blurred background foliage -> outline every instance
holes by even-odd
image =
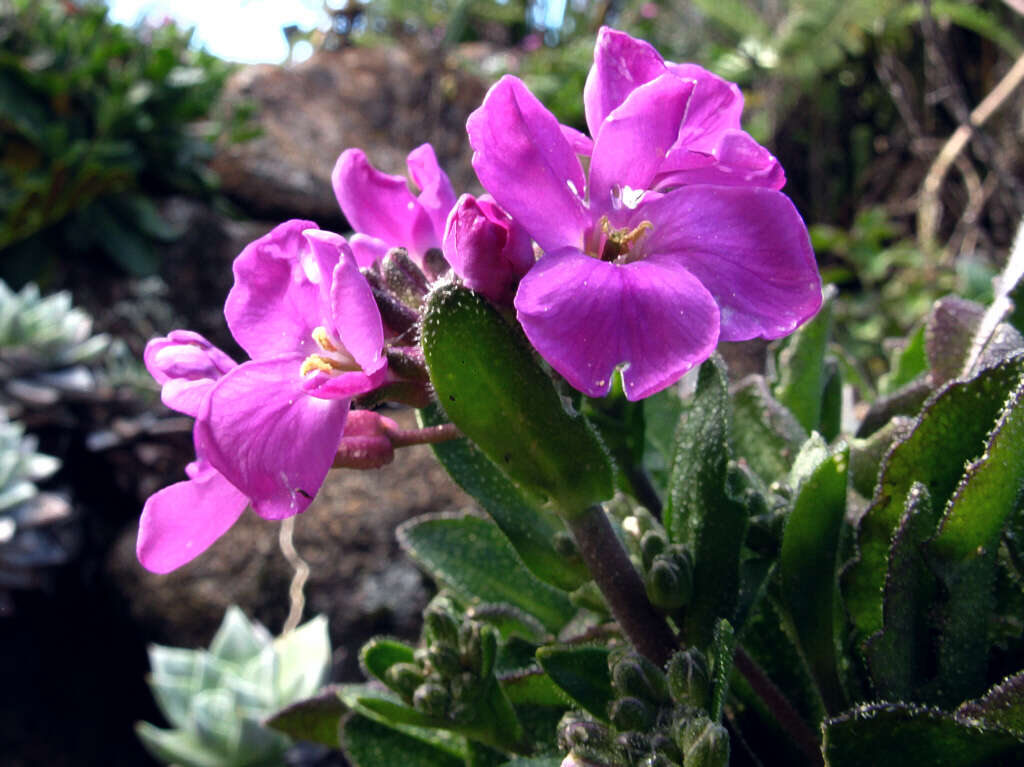
[[[231,114],[224,122],[214,118],[216,102],[232,65],[190,46],[191,33],[169,23],[132,29],[108,22],[104,3],[41,0],[0,0],[0,277],[18,286],[30,279],[53,282],[77,265],[109,275],[111,266],[134,275],[151,274],[159,263],[159,247],[179,234],[161,218],[154,201],[172,192],[210,198],[216,182],[206,165],[212,153],[212,138],[224,131],[243,131],[245,114]]]

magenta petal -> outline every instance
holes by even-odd
[[[821,302],[821,282],[805,225],[791,201],[780,192],[762,188],[686,186],[640,206],[634,220],[649,220],[654,226],[640,245],[645,253],[674,258],[701,281],[721,308],[721,341],[736,341],[759,337],[770,339],[783,337],[817,312]]]
[[[679,135],[679,146],[699,151],[710,150],[717,142],[717,135],[724,131],[740,129],[740,120],[743,107],[743,96],[738,86],[719,77],[697,65],[668,63],[668,70],[680,78],[694,81],[695,85]]]
[[[632,400],[642,399],[668,386],[712,353],[718,339],[718,309],[711,295],[678,260],[658,256],[624,265],[601,261],[569,248],[544,256],[522,280],[515,301],[517,316],[531,343],[544,358],[577,389],[595,398],[608,393],[616,366],[626,364],[623,374],[626,396]]]
[[[467,122],[470,143],[474,150],[473,166],[484,187],[509,214],[520,222],[544,250],[551,250],[570,245],[582,245],[582,233],[590,222],[582,198],[585,191],[583,171],[572,147],[564,136],[557,120],[516,77],[505,76],[488,91],[482,106],[472,113]]]
[[[694,151],[684,146],[671,150],[667,156],[655,184],[662,189],[688,184],[704,184],[738,186],[758,186],[776,190],[781,189],[787,180],[779,161],[764,147],[743,131],[732,130],[720,133],[715,137],[716,143],[708,152]]]
[[[593,139],[581,132],[569,126],[563,124],[559,126],[563,135],[577,155],[588,157],[592,156],[594,145]]]
[[[303,511],[318,491],[330,467],[342,433],[349,407],[348,400],[327,400],[309,396],[301,390],[301,355],[282,355],[269,359],[243,363],[221,379],[211,391],[197,420],[194,430],[197,454],[203,456],[232,484],[251,499],[255,512],[268,519],[281,519]]]
[[[676,140],[694,84],[669,74],[665,74],[636,88],[605,118],[596,137],[590,170],[590,205],[595,214],[611,214],[616,211],[629,212],[622,196],[630,190],[642,190],[649,187],[665,158],[666,153]],[[611,215],[613,225],[620,223]]]
[[[304,392],[311,396],[327,400],[347,400],[376,389],[393,379],[386,367],[382,367],[370,375],[360,371],[354,371],[330,374],[319,371],[306,376],[302,383],[302,388]]]
[[[382,240],[356,232],[347,239],[360,268],[368,267],[383,259],[390,247]]]
[[[383,326],[380,312],[369,285],[361,273],[355,259],[350,252],[343,252],[341,259],[334,269],[330,292],[331,313],[333,328],[342,344],[365,373],[372,374],[386,366],[383,349],[384,343]]]
[[[194,417],[198,412],[202,399],[217,379],[236,365],[233,360],[198,333],[184,330],[174,330],[167,337],[153,339],[148,342],[144,354],[144,362],[151,375],[162,386],[161,399],[169,408]]]
[[[428,249],[433,235],[433,224],[427,212],[410,192],[406,180],[402,177],[383,173],[372,166],[363,151],[349,148],[340,155],[332,172],[332,185],[342,211],[354,231],[380,239],[392,247],[405,247],[414,251],[424,244],[418,241],[426,239]]]
[[[140,519],[137,543],[137,556],[141,564],[149,571],[162,574],[172,571],[189,562],[203,552],[235,523],[248,504],[248,499],[212,467],[207,466],[195,473],[192,479],[176,483],[153,494],[146,502]]]
[[[315,223],[302,220],[291,220],[280,225],[266,235],[247,246],[234,262],[235,282],[225,303],[225,316],[231,332],[242,348],[253,358],[264,357],[287,352],[311,352],[316,348],[310,333],[319,324],[318,307],[318,287],[309,280],[303,265],[303,255],[309,250],[302,231],[317,228]]]
[[[604,119],[624,101],[634,89],[666,72],[666,66],[660,54],[648,43],[607,27],[602,27],[598,35],[594,53],[594,62],[586,80],[583,93],[586,120],[592,136],[596,136]]]
[[[441,242],[447,217],[455,203],[456,197],[448,176],[440,167],[434,149],[428,142],[413,150],[407,157],[407,164],[414,183],[422,190],[417,198],[420,205],[426,212],[432,224],[434,244],[430,247],[439,247]]]

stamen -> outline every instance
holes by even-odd
[[[300,369],[300,375],[304,377],[313,372],[319,372],[332,373],[339,367],[335,362],[320,355],[313,354],[305,359]]]
[[[322,326],[317,326],[312,332],[312,336],[315,341],[324,351],[333,352],[339,351],[338,347],[334,344],[327,329]]]
[[[653,224],[649,221],[643,221],[632,230],[620,229],[613,229],[607,216],[602,216],[599,220],[599,226],[606,239],[601,254],[601,259],[605,261],[613,261],[617,263],[628,263],[633,259],[629,259],[628,254],[631,248],[643,238],[649,230],[653,229]]]

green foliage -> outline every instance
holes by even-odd
[[[550,498],[563,514],[573,515],[613,495],[611,459],[593,427],[585,418],[567,410],[547,373],[538,363],[520,331],[509,325],[492,305],[480,295],[452,283],[435,289],[427,298],[420,339],[433,387],[446,414],[509,478],[537,496]]]
[[[191,35],[172,25],[132,30],[108,21],[103,3],[64,3],[53,0],[4,0],[0,5],[0,245],[3,277],[16,283],[50,275],[59,260],[92,258],[99,253],[130,274],[152,273],[159,262],[155,246],[178,235],[158,215],[153,199],[172,192],[209,196],[214,180],[206,166],[213,137],[233,128],[207,122],[200,133],[201,121],[207,120],[229,72],[229,65],[189,46]]]
[[[138,723],[135,730],[145,746],[158,760],[187,767],[219,767],[279,764],[291,741],[284,735],[264,728],[262,719],[289,704],[310,697],[325,681],[331,654],[325,618],[321,616],[276,639],[257,623],[250,622],[237,607],[230,607],[208,650],[197,651],[153,645],[149,652],[152,671],[148,681],[161,712],[175,728],[163,730],[147,722]]]

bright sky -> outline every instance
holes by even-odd
[[[182,27],[195,27],[194,41],[219,57],[233,61],[281,63],[289,51],[281,28],[292,23],[307,28],[326,24],[326,17],[322,9],[322,0],[108,0],[109,16],[114,21],[130,25],[147,16],[157,21],[166,16],[173,17]]]

